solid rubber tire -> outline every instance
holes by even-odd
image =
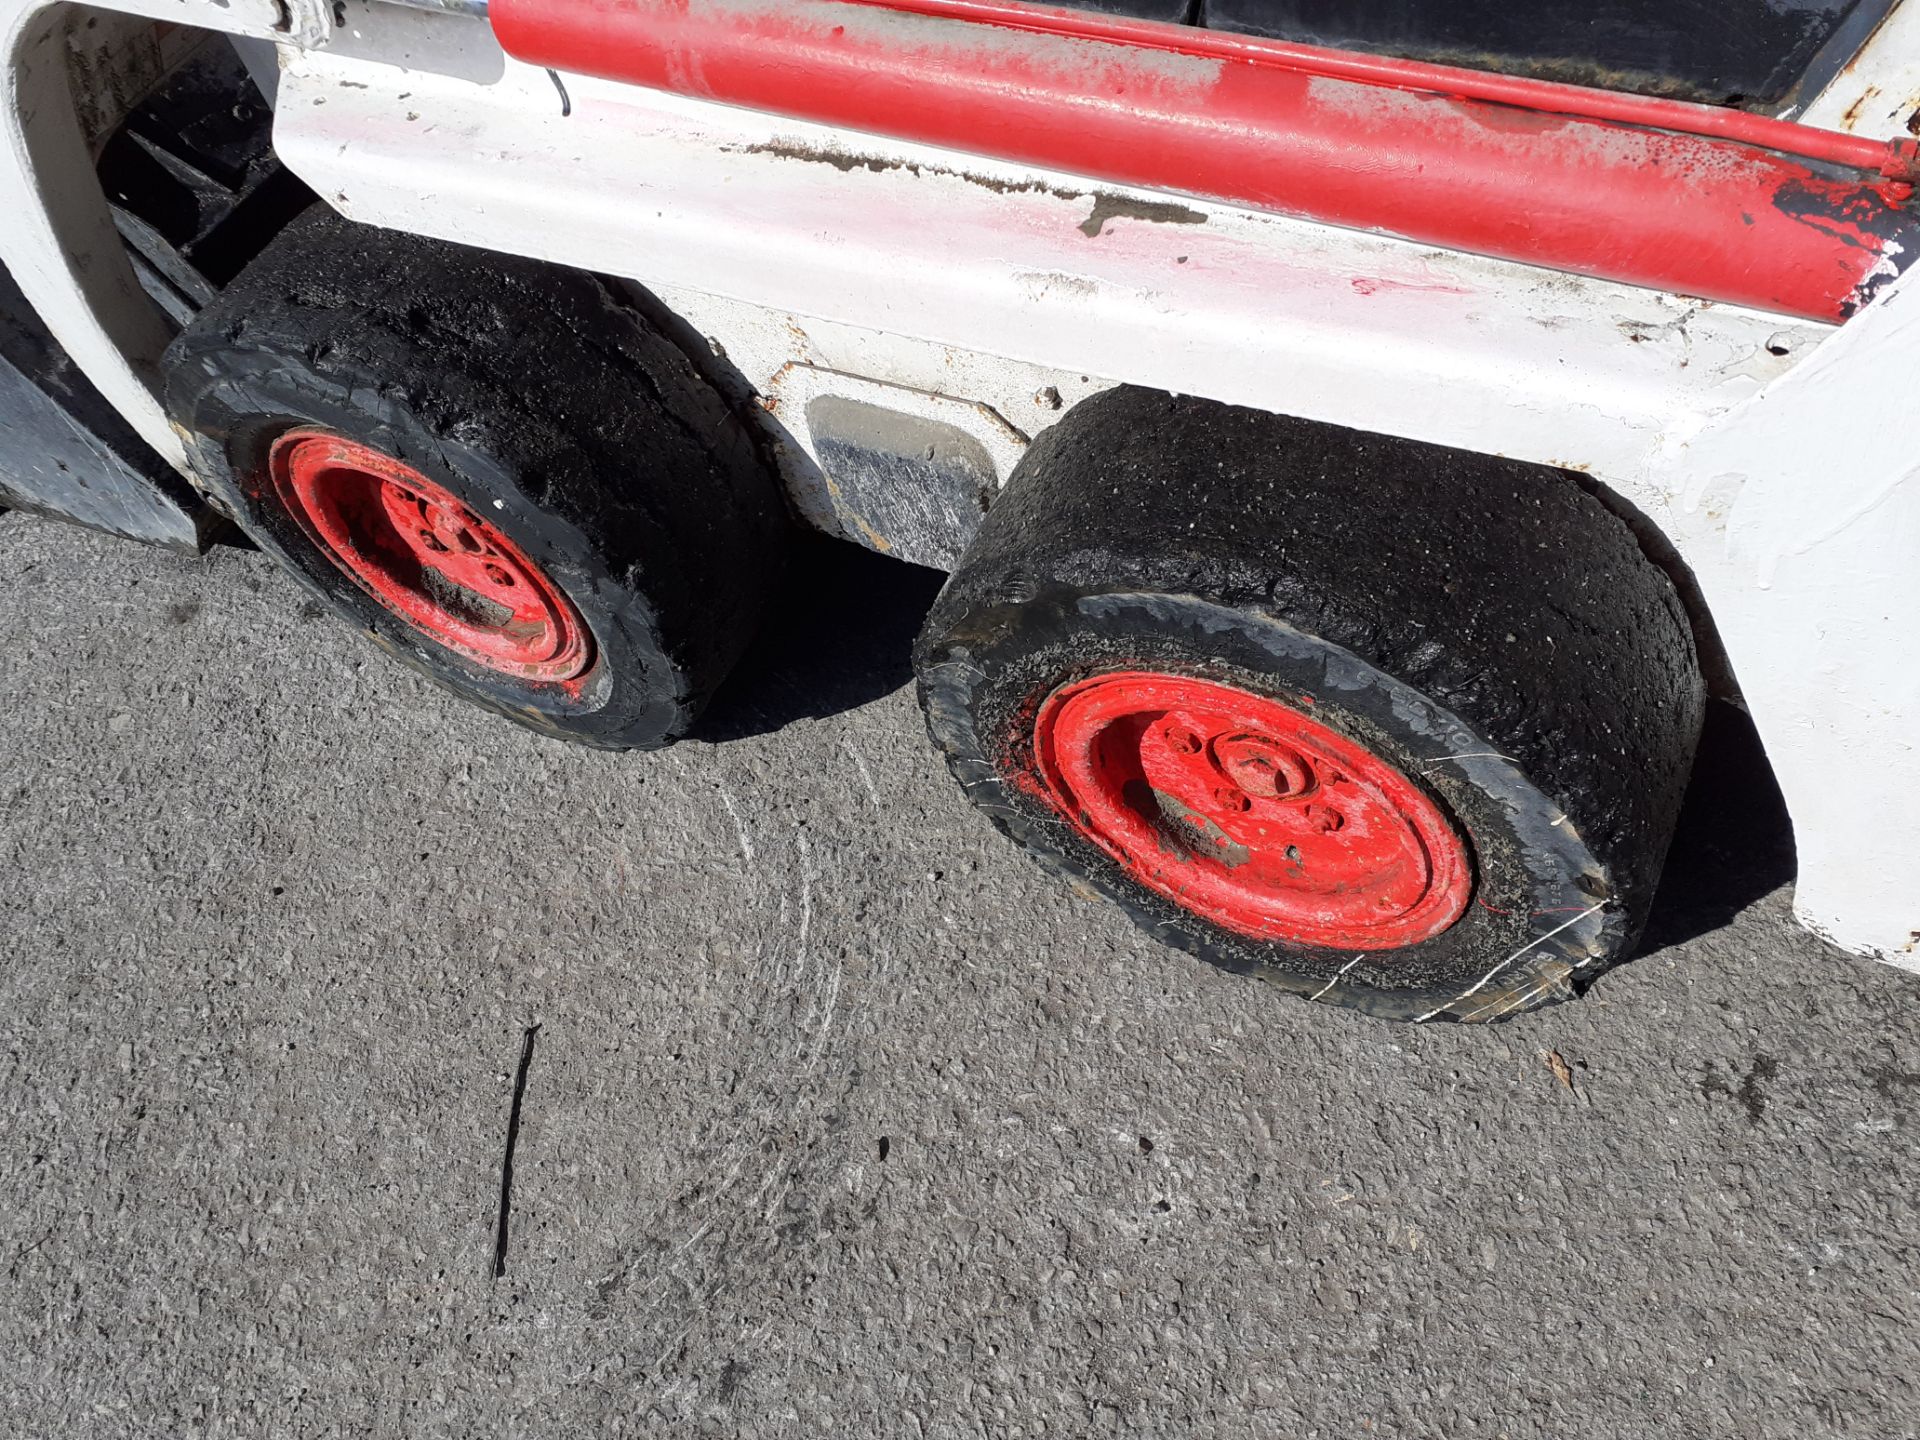
[[[1647,559],[1628,526],[1568,473],[1158,392],[1121,387],[1082,402],[1034,442],[932,609],[915,651],[929,731],[974,805],[1051,869],[1111,897],[1163,942],[1309,998],[1395,1019],[1496,1020],[1572,996],[1632,948],[1647,916],[1685,789],[1704,711],[1704,690],[1687,616],[1668,576]],[[1099,673],[1161,670],[1238,686],[1294,706],[1383,757],[1435,799],[1472,847],[1474,900],[1450,928],[1419,944],[1369,953],[1260,940],[1213,925],[1139,883],[1050,806],[1035,778],[1033,716],[1053,690]]]
[[[660,747],[685,733],[748,642],[785,557],[790,525],[776,481],[745,426],[681,352],[592,275],[352,223],[319,206],[289,226],[172,344],[163,360],[169,411],[188,436],[198,481],[255,541],[333,609],[443,687],[547,735],[608,749]],[[510,676],[445,647],[377,602],[316,547],[276,495],[267,475],[266,452],[280,433],[313,426],[374,446],[444,486],[502,531],[568,595],[593,634],[594,666],[571,687]]]

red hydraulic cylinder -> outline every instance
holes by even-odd
[[[524,61],[835,126],[1212,200],[1801,317],[1842,321],[1920,253],[1920,224],[1906,206],[1919,165],[1912,142],[1874,142],[1737,111],[1000,0],[491,0],[491,22],[506,51]]]

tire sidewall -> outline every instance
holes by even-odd
[[[971,615],[922,661],[921,693],[930,731],[972,799],[1001,829],[1058,874],[1087,883],[1117,902],[1153,936],[1231,971],[1256,976],[1296,993],[1393,1019],[1489,1019],[1573,995],[1577,979],[1619,948],[1626,925],[1606,869],[1580,839],[1566,813],[1452,711],[1349,652],[1270,617],[1181,595],[1060,589]],[[1468,841],[1475,894],[1459,921],[1427,941],[1377,953],[1258,940],[1218,926],[1140,884],[1042,798],[1034,755],[1034,720],[1044,700],[1062,685],[1121,670],[1164,671],[1233,686],[1289,705],[1364,747],[1420,786]]]

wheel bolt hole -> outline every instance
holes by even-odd
[[[1311,805],[1306,808],[1305,815],[1309,823],[1314,829],[1323,834],[1336,832],[1345,826],[1345,817],[1338,811],[1322,805]]]
[[[428,530],[421,530],[419,534],[420,541],[427,549],[435,553],[446,553],[448,548],[438,537]]]
[[[1223,787],[1215,791],[1216,801],[1227,811],[1245,812],[1251,809],[1252,800],[1245,792]]]
[[[1199,736],[1181,727],[1170,727],[1166,733],[1167,742],[1172,749],[1181,754],[1191,755],[1199,753],[1204,746]]]
[[[512,587],[515,582],[512,574],[502,567],[495,564],[488,564],[484,568],[486,574],[493,583],[503,588]]]

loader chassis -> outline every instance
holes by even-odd
[[[544,12],[515,0],[507,54],[484,16],[355,0],[134,0],[113,9],[0,0],[0,39],[9,78],[0,150],[1,260],[76,369],[170,470],[188,473],[186,444],[159,402],[160,358],[187,311],[169,312],[162,254],[101,184],[101,162],[135,110],[207,40],[239,40],[273,94],[273,162],[349,220],[606,275],[722,390],[757,414],[795,508],[813,527],[919,562],[951,567],[1032,442],[1084,400],[1120,383],[1572,471],[1637,522],[1695,596],[1701,633],[1724,647],[1796,820],[1800,919],[1851,951],[1920,969],[1920,751],[1912,744],[1920,687],[1909,638],[1920,629],[1920,480],[1897,423],[1920,342],[1920,286],[1904,268],[1920,242],[1906,211],[1917,164],[1907,123],[1920,105],[1920,10],[1764,8],[1794,32],[1772,54],[1580,55],[1513,34],[1481,47],[1504,72],[1461,88],[1607,78],[1625,106],[1704,98],[1738,107],[1691,139],[1798,184],[1819,203],[1765,216],[1804,256],[1757,281],[1779,245],[1745,263],[1733,239],[1741,208],[1706,182],[1723,285],[1608,267],[1601,232],[1590,264],[1516,242],[1457,248],[1350,213],[1320,214],[1128,169],[1129,160],[1031,140],[1034,128],[966,137],[833,109],[837,97],[775,104],[750,68],[701,74],[609,43],[603,60],[530,38]],[[1455,64],[1469,58],[1445,31],[1411,35],[1379,18],[1413,8],[1251,3],[1218,5],[1223,63],[1265,65],[1262,34]],[[1513,113],[1512,125],[1568,194],[1585,168],[1622,178],[1644,206],[1672,199],[1674,236],[1703,222],[1686,203],[1698,176],[1633,174],[1619,147],[1574,161],[1552,147],[1569,127],[1631,128],[1621,120]],[[1033,22],[1143,65],[1132,11]],[[165,469],[137,481],[175,506],[197,542],[205,523]],[[902,8],[910,21],[988,28],[956,0]],[[777,7],[682,6],[709,23]],[[1169,75],[1191,60],[1191,39],[1165,40]],[[877,6],[842,6],[881,26],[906,22]],[[790,13],[810,23],[827,0],[797,0]]]

